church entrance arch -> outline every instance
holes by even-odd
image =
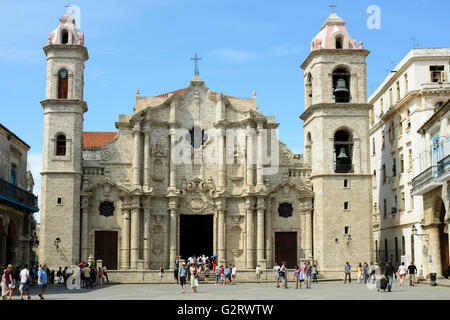
[[[180,256],[184,259],[186,259],[193,255],[197,257],[203,254],[210,257],[214,254],[213,249],[213,237],[214,215],[211,214],[207,215],[191,214],[181,214],[180,217]]]
[[[8,234],[6,240],[6,264],[11,264],[16,265],[17,263],[19,242],[18,237],[18,232],[17,225],[14,219],[9,222],[8,230]]]
[[[443,275],[445,276],[447,272],[450,263],[449,254],[449,248],[448,225],[445,219],[446,211],[444,203],[442,199],[439,199],[436,203],[434,208],[436,217],[439,217],[439,237],[440,251],[442,271]]]
[[[275,232],[275,261],[281,266],[282,262],[286,262],[286,266],[289,268],[294,268],[297,264],[297,232]]]

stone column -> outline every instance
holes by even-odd
[[[312,243],[313,239],[312,230],[312,206],[310,202],[310,198],[305,200],[308,201],[305,205],[305,223],[306,227],[305,238],[306,238],[305,245],[305,258],[309,259],[313,256],[312,252]]]
[[[88,249],[88,217],[89,203],[89,199],[85,196],[82,197],[81,210],[81,219],[82,223],[81,232],[81,261],[86,262],[89,254]]]
[[[257,257],[257,263],[261,265],[261,266],[265,265],[264,256],[264,202],[264,198],[262,197],[258,197],[257,201],[257,251],[256,249]]]
[[[134,205],[131,210],[131,233],[130,256],[130,263],[131,269],[137,269],[138,267],[139,251],[139,235],[140,227],[139,229],[140,221],[139,206],[135,205]]]
[[[122,205],[123,223],[121,238],[121,242],[120,269],[129,269],[130,267],[130,212],[128,207],[123,207]]]
[[[226,259],[225,238],[225,213],[223,208],[219,208],[217,212],[218,216],[218,255],[219,253],[218,262],[220,264],[224,264],[226,263]]]
[[[263,122],[264,121],[261,120],[257,121],[257,157],[256,161],[257,165],[257,185],[260,189],[264,187],[263,172],[263,139],[264,137],[263,132],[264,134]]]
[[[249,269],[253,269],[255,268],[254,263],[254,233],[253,228],[254,230],[253,221],[253,199],[249,198],[247,199],[246,220],[246,224],[247,228],[246,233],[246,244],[247,248],[246,257],[246,268]]]
[[[307,231],[306,212],[306,207],[305,203],[301,200],[300,207],[300,211],[301,209],[300,215],[300,219],[301,233],[300,237],[301,245],[301,255],[303,255],[303,258],[307,258],[306,249],[307,249],[306,238]]]
[[[304,151],[305,157],[305,163],[311,165],[311,146],[312,145],[308,144],[306,145],[305,146],[305,153]]]
[[[225,137],[225,130],[224,128],[220,128],[219,130],[218,128],[218,153],[219,157],[218,162],[219,162],[218,167],[218,188],[221,189],[225,188],[226,183],[225,182],[226,178],[225,177],[225,145],[224,141]]]
[[[170,162],[170,175],[169,188],[171,189],[175,189],[176,187],[176,165],[171,161],[172,154],[176,140],[175,132],[175,128],[171,125],[171,127],[169,131],[170,151],[169,164]]]
[[[272,215],[271,206],[269,206],[265,211],[265,231],[266,251],[266,263],[268,267],[272,266],[273,264],[273,258],[272,260],[273,252],[272,231]]]
[[[150,129],[146,128],[144,132],[144,173],[143,182],[144,188],[147,192],[148,191],[150,187]]]
[[[149,269],[150,267],[150,223],[151,205],[150,198],[147,198],[144,205],[144,236],[143,234],[144,240],[143,244],[144,248],[143,256],[144,264],[144,269]]]
[[[354,173],[361,173],[361,153],[360,149],[361,139],[359,138],[355,138],[354,140],[353,157],[352,161],[354,168]]]
[[[141,157],[140,158],[141,144],[141,133],[140,122],[139,120],[135,120],[135,124],[133,130],[134,141],[133,152],[133,160],[132,164],[133,174],[133,183],[134,187],[139,187],[140,185],[140,169],[141,165],[140,161]]]
[[[253,186],[254,184],[254,173],[253,169],[255,161],[255,155],[254,151],[255,141],[255,129],[251,127],[251,123],[247,123],[247,185],[249,186]]]
[[[430,266],[429,271],[430,273],[435,272],[439,278],[442,274],[441,253],[439,231],[439,224],[432,224],[423,229],[426,229],[429,235],[429,250],[431,255],[432,261],[429,265]]]
[[[170,198],[169,203],[169,221],[170,219],[169,226],[170,229],[169,234],[169,246],[170,254],[169,259],[170,259],[169,263],[170,269],[174,269],[175,267],[175,263],[177,252],[177,203],[176,198]]]

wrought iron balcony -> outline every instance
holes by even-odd
[[[450,172],[450,154],[444,158],[440,160],[437,164],[437,170],[436,172],[438,176],[439,176],[448,172],[449,170]]]
[[[9,201],[19,206],[23,204],[27,207],[32,207],[28,209],[31,211],[38,211],[38,204],[37,197],[33,194],[23,189],[0,178],[0,197],[5,200]]]
[[[413,190],[416,190],[423,186],[433,179],[433,173],[436,169],[436,166],[431,166],[417,176],[413,178],[412,182],[412,186]]]

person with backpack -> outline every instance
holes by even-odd
[[[312,272],[312,268],[310,264],[310,262],[307,262],[305,278],[306,280],[306,288],[309,289],[307,288],[311,289],[311,284]]]
[[[282,265],[279,271],[279,277],[283,279],[284,283],[285,290],[286,289],[288,289],[287,282],[287,271],[288,271],[286,267],[286,263],[284,262],[282,262]]]
[[[387,285],[388,292],[391,292],[392,287],[393,277],[395,273],[394,267],[391,260],[390,259],[386,265],[385,271],[385,275],[387,279],[388,282]]]
[[[276,283],[276,287],[278,288],[280,287],[279,284],[279,280],[280,274],[279,276],[280,267],[276,261],[275,264],[275,265],[273,269],[273,272],[275,276]]]
[[[220,274],[221,272],[219,267],[215,267],[214,265],[215,271],[214,270],[215,274],[215,285],[220,284],[221,274]]]
[[[181,267],[177,273],[178,277],[178,283],[180,283],[182,289],[182,293],[185,293],[186,281],[188,277],[188,273],[189,271],[187,267],[185,262],[183,262],[181,266]]]
[[[367,283],[370,275],[369,266],[366,261],[363,266],[363,270],[364,284],[368,284]]]
[[[20,273],[20,286],[19,288],[20,292],[21,300],[23,300],[23,294],[25,290],[27,292],[28,300],[31,299],[30,292],[29,281],[30,283],[30,275],[27,264],[25,264],[24,268]]]
[[[317,267],[318,266],[314,265],[312,267],[312,283],[318,283],[317,275],[318,275]]]

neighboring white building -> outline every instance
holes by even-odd
[[[379,263],[391,258],[395,266],[403,261],[407,264],[411,261],[415,262],[419,269],[423,265],[424,273],[428,273],[426,260],[430,258],[422,254],[422,238],[412,236],[412,228],[415,224],[419,234],[423,233],[419,224],[423,217],[423,209],[422,196],[412,196],[412,179],[429,166],[425,159],[418,130],[450,96],[449,70],[450,48],[423,48],[411,50],[371,96],[368,103],[374,105],[370,113],[370,138],[371,170],[373,174],[374,249]]]

